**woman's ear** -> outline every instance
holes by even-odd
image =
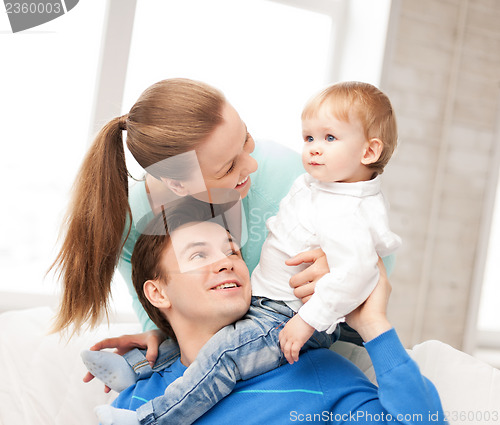
[[[158,308],[167,309],[171,307],[171,304],[168,296],[165,290],[165,284],[157,280],[149,280],[144,283],[143,288],[144,293],[146,297],[152,305]]]
[[[170,178],[162,178],[162,180],[167,186],[170,190],[178,196],[185,196],[189,194],[188,190],[187,189],[181,181],[172,179]]]
[[[367,165],[374,163],[379,159],[381,154],[383,150],[383,143],[380,139],[376,138],[372,138],[367,142],[361,162],[362,164]]]

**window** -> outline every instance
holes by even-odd
[[[128,110],[145,88],[156,81],[173,77],[183,77],[201,80],[220,88],[238,111],[256,139],[268,138],[293,147],[300,146],[300,115],[302,107],[308,97],[328,81],[328,58],[333,54],[329,49],[330,35],[333,30],[331,17],[266,0],[217,0],[209,2],[201,0],[189,0],[181,2],[154,0],[146,2],[138,2],[125,89],[124,112]]]
[[[496,203],[490,233],[490,239],[482,288],[478,319],[478,330],[485,332],[496,332],[498,336],[500,333],[500,310],[498,309],[500,297],[500,287],[499,283],[500,271],[500,263],[498,259],[500,256],[500,184],[497,188]],[[500,341],[496,343],[500,348]],[[489,341],[490,344],[494,341]]]
[[[26,307],[27,296],[18,294],[51,294],[55,288],[51,278],[44,279],[44,275],[56,255],[55,244],[71,185],[80,164],[88,142],[95,81],[105,4],[99,0],[85,0],[70,12],[42,26],[12,35],[6,13],[0,14],[0,55],[2,59],[0,86],[1,100],[0,104],[2,152],[0,156],[2,207],[0,211],[0,268],[2,272],[0,291],[9,293],[3,295],[0,310],[7,308]],[[47,300],[45,296],[36,295],[33,302],[41,304]]]

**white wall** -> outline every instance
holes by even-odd
[[[476,317],[488,235],[498,174],[498,138],[500,54],[500,3],[486,0],[397,0],[393,4],[388,50],[382,84],[392,99],[398,116],[400,132],[400,147],[385,176],[386,192],[392,204],[392,222],[404,241],[393,280],[394,284],[391,313],[405,341],[410,344],[429,339],[439,339],[456,347],[470,349],[476,330]]]

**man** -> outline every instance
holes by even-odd
[[[361,423],[427,423],[431,417],[445,423],[438,394],[432,383],[421,375],[416,365],[408,356],[386,317],[386,310],[390,289],[383,266],[380,261],[381,278],[378,285],[366,302],[347,317],[347,323],[361,334],[373,362],[379,386],[372,385],[364,374],[351,363],[337,354],[325,349],[310,350],[302,354],[298,363],[283,366],[251,379],[238,382],[232,392],[200,418],[196,423],[207,424],[215,423],[276,424],[301,421],[323,421],[337,423],[353,421]],[[168,231],[142,235],[137,242],[132,260],[134,284],[142,304],[154,322],[167,334],[171,333],[179,343],[180,357],[170,367],[138,382],[120,394],[113,404],[114,408],[102,407],[97,411],[102,424],[125,423],[160,424],[164,413],[162,397],[166,388],[184,373],[215,334],[230,325],[236,327],[249,308],[251,297],[249,273],[239,251],[228,230],[216,222],[208,221],[183,213],[169,216]],[[215,392],[223,382],[209,382]],[[161,228],[164,222],[161,218],[154,223]]]

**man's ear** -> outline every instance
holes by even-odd
[[[169,189],[173,192],[178,196],[185,196],[189,194],[189,192],[181,181],[169,178],[162,178],[162,179]]]
[[[367,165],[374,163],[379,159],[381,154],[383,150],[383,143],[380,139],[376,138],[372,138],[367,142],[361,162],[362,164]]]
[[[171,304],[168,296],[165,290],[165,284],[157,280],[149,280],[144,283],[143,288],[144,293],[146,297],[152,305],[158,308],[166,309],[170,308]]]

